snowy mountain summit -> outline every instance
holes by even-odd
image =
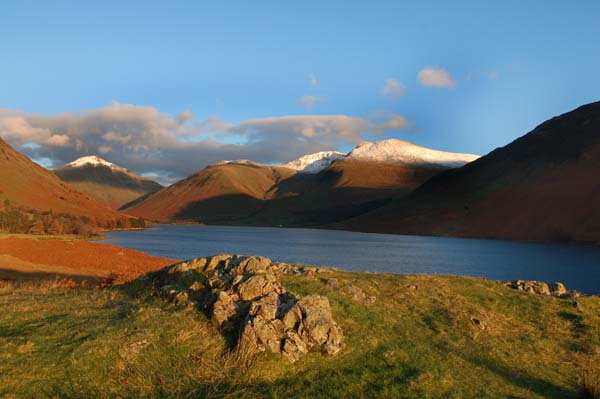
[[[282,166],[305,173],[317,173],[328,166],[336,160],[347,156],[344,153],[336,151],[324,151],[306,155],[305,155],[293,161],[287,163]]]
[[[477,155],[439,151],[426,148],[402,140],[394,139],[390,139],[377,142],[362,142],[347,155],[345,159],[352,160],[368,161],[399,164],[409,166],[417,166],[449,168],[455,168],[460,167],[479,158]]]
[[[126,172],[127,169],[118,166],[97,156],[86,156],[76,159],[76,160],[65,165],[67,167],[82,167],[87,165],[98,166],[105,166],[111,169]]]
[[[255,166],[263,166],[259,163],[251,160],[245,159],[239,159],[235,160],[223,160],[219,161],[212,165],[234,164],[248,165]]]

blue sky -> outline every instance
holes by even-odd
[[[19,113],[32,128],[66,129],[55,120],[34,120],[36,115],[72,114],[110,107],[115,102],[153,108],[174,118],[184,110],[192,111],[195,124],[202,124],[205,118],[218,118],[222,123],[240,127],[248,120],[295,115],[341,115],[369,119],[381,114],[401,115],[415,124],[414,132],[386,130],[381,138],[396,137],[436,149],[484,154],[517,138],[548,118],[597,99],[600,87],[600,1],[455,1],[326,1],[234,1],[202,2],[198,1],[140,2],[114,1],[90,2],[8,1],[0,2],[0,108],[7,114]],[[416,75],[427,66],[447,73],[455,86],[427,86],[420,83]],[[163,173],[169,165],[130,159],[113,148],[108,154],[146,173]],[[188,133],[184,141],[214,140],[218,142],[243,144],[246,139],[234,134],[207,134],[200,138]],[[354,142],[336,137],[321,141],[317,147],[350,148]],[[388,78],[399,83],[403,95],[385,96],[381,93]],[[74,153],[54,148],[36,156],[56,159],[61,162]],[[25,142],[10,134],[6,124],[1,134],[18,146]],[[311,108],[300,103],[304,95],[319,99]],[[361,136],[368,139],[378,138],[366,129]],[[255,140],[264,142],[274,136],[256,135]]]

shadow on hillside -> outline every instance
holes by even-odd
[[[314,192],[306,193],[288,193],[286,197],[267,200],[261,200],[245,194],[225,195],[195,202],[188,205],[176,215],[175,219],[194,220],[209,224],[275,225],[292,226],[317,226],[333,223],[371,211],[388,203],[398,193],[394,190],[376,190],[360,188],[338,188],[325,193]]]
[[[562,398],[577,398],[577,392],[568,390],[552,382],[533,375],[528,372],[500,362],[494,359],[487,358],[483,355],[467,353],[456,351],[444,346],[440,350],[453,352],[457,356],[469,362],[475,366],[487,369],[508,382],[525,390],[533,392],[541,397]]]
[[[0,280],[5,280],[17,282],[31,282],[35,281],[37,282],[63,280],[71,280],[78,283],[85,282],[92,284],[99,284],[105,282],[108,278],[93,275],[73,274],[66,273],[48,272],[36,271],[30,272],[13,270],[13,269],[0,268]]]

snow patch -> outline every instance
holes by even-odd
[[[105,166],[115,170],[123,171],[127,171],[127,169],[118,166],[97,156],[85,156],[67,164],[66,166],[73,167],[82,167],[86,165],[99,166]]]
[[[346,158],[350,160],[370,161],[399,164],[409,166],[424,166],[450,168],[457,168],[462,166],[479,158],[477,155],[439,151],[426,148],[404,141],[396,139],[391,139],[378,142],[362,142],[350,152]]]
[[[305,173],[317,173],[327,167],[336,160],[347,156],[344,153],[336,151],[324,151],[306,155],[287,163],[281,166]]]
[[[254,165],[255,166],[261,166],[263,165],[259,163],[251,160],[245,159],[240,159],[238,160],[222,160],[214,164],[214,165],[231,164]]]

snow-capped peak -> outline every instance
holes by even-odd
[[[251,160],[245,159],[240,159],[236,160],[223,160],[219,161],[213,165],[233,164],[252,165],[257,166],[261,166],[261,164],[257,162]]]
[[[97,156],[86,156],[77,159],[74,161],[67,164],[66,166],[73,167],[81,167],[86,165],[99,166],[106,166],[114,170],[127,171],[126,169],[118,166]]]
[[[439,151],[426,148],[404,141],[396,139],[390,139],[377,142],[362,142],[348,154],[347,159],[352,160],[371,161],[393,163],[409,166],[425,166],[451,168],[456,168],[464,165],[479,158],[477,155]]]
[[[302,172],[307,173],[317,173],[328,166],[336,160],[347,156],[344,153],[336,151],[324,151],[306,155],[287,163],[282,166]]]

